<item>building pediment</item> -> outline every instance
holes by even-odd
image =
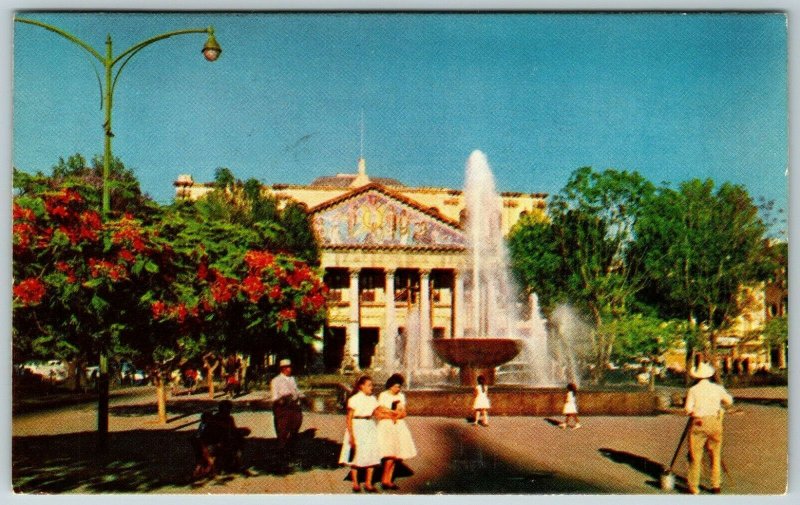
[[[447,219],[434,210],[424,208],[413,201],[377,184],[370,184],[322,204],[310,210],[313,226],[320,244],[325,248],[404,248],[427,249],[465,249],[465,238],[458,224]]]

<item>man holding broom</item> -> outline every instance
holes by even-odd
[[[722,419],[723,415],[722,405],[728,406],[733,403],[733,398],[723,387],[709,380],[715,373],[714,367],[706,363],[701,363],[691,370],[691,376],[699,381],[688,390],[685,405],[685,411],[691,418],[691,425],[688,436],[689,446],[689,468],[687,477],[689,492],[693,494],[699,494],[699,485],[701,466],[704,450],[708,450],[711,458],[711,477],[712,493],[719,494],[721,490],[721,457],[723,433]]]

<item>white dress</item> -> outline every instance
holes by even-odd
[[[377,428],[375,422],[371,416],[378,406],[378,402],[374,396],[368,396],[359,391],[348,400],[347,405],[348,410],[353,410],[353,417],[352,424],[356,447],[354,461],[348,461],[350,450],[349,432],[345,430],[342,449],[339,460],[339,464],[357,467],[368,467],[380,464],[380,456],[378,446]]]
[[[382,419],[378,421],[377,427],[378,433],[379,451],[382,458],[389,457],[400,459],[409,459],[417,455],[417,451],[410,432],[404,418],[394,422],[390,419]],[[405,409],[406,401],[405,397],[403,393],[393,394],[388,390],[381,393],[378,397],[378,404],[392,411],[393,402],[398,402],[398,408]]]
[[[476,393],[475,399],[473,405],[473,410],[477,410],[490,409],[491,405],[488,396],[488,386],[478,386],[475,387]]]
[[[567,394],[566,400],[563,409],[563,414],[567,415],[568,414],[577,414],[578,412],[577,407],[576,398],[573,392],[569,391]]]

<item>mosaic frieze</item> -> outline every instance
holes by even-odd
[[[328,246],[345,245],[407,246],[465,246],[463,234],[457,229],[435,219],[421,211],[376,191],[368,191],[347,201],[318,213],[313,218],[315,230],[321,243]]]

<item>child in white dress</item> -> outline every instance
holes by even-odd
[[[351,466],[352,492],[360,492],[361,488],[358,479],[358,468],[366,468],[366,474],[364,489],[368,492],[374,493],[378,490],[372,486],[372,478],[375,466],[380,464],[377,430],[374,418],[386,416],[386,409],[380,406],[373,394],[373,382],[369,376],[363,376],[358,379],[354,388],[357,392],[348,399],[346,420],[347,428],[344,436],[343,445],[339,460],[339,464]]]
[[[379,448],[381,456],[385,461],[381,483],[383,488],[387,490],[395,490],[399,488],[393,481],[393,477],[396,461],[413,458],[417,453],[411,434],[404,419],[406,415],[406,398],[400,391],[405,381],[401,374],[393,374],[386,382],[386,388],[378,397],[378,402],[380,406],[385,408],[391,413],[391,417],[379,420],[377,425]]]
[[[474,425],[478,426],[481,415],[483,416],[483,421],[479,423],[484,426],[488,426],[488,411],[491,406],[488,396],[488,388],[485,384],[485,378],[481,375],[477,377],[478,384],[475,389],[476,393],[473,405],[473,409],[475,416]]]
[[[570,382],[567,386],[567,394],[562,413],[566,416],[564,422],[559,424],[562,429],[566,429],[569,425],[570,419],[574,420],[573,430],[581,427],[578,417],[577,398],[576,399],[577,388],[576,384]]]

